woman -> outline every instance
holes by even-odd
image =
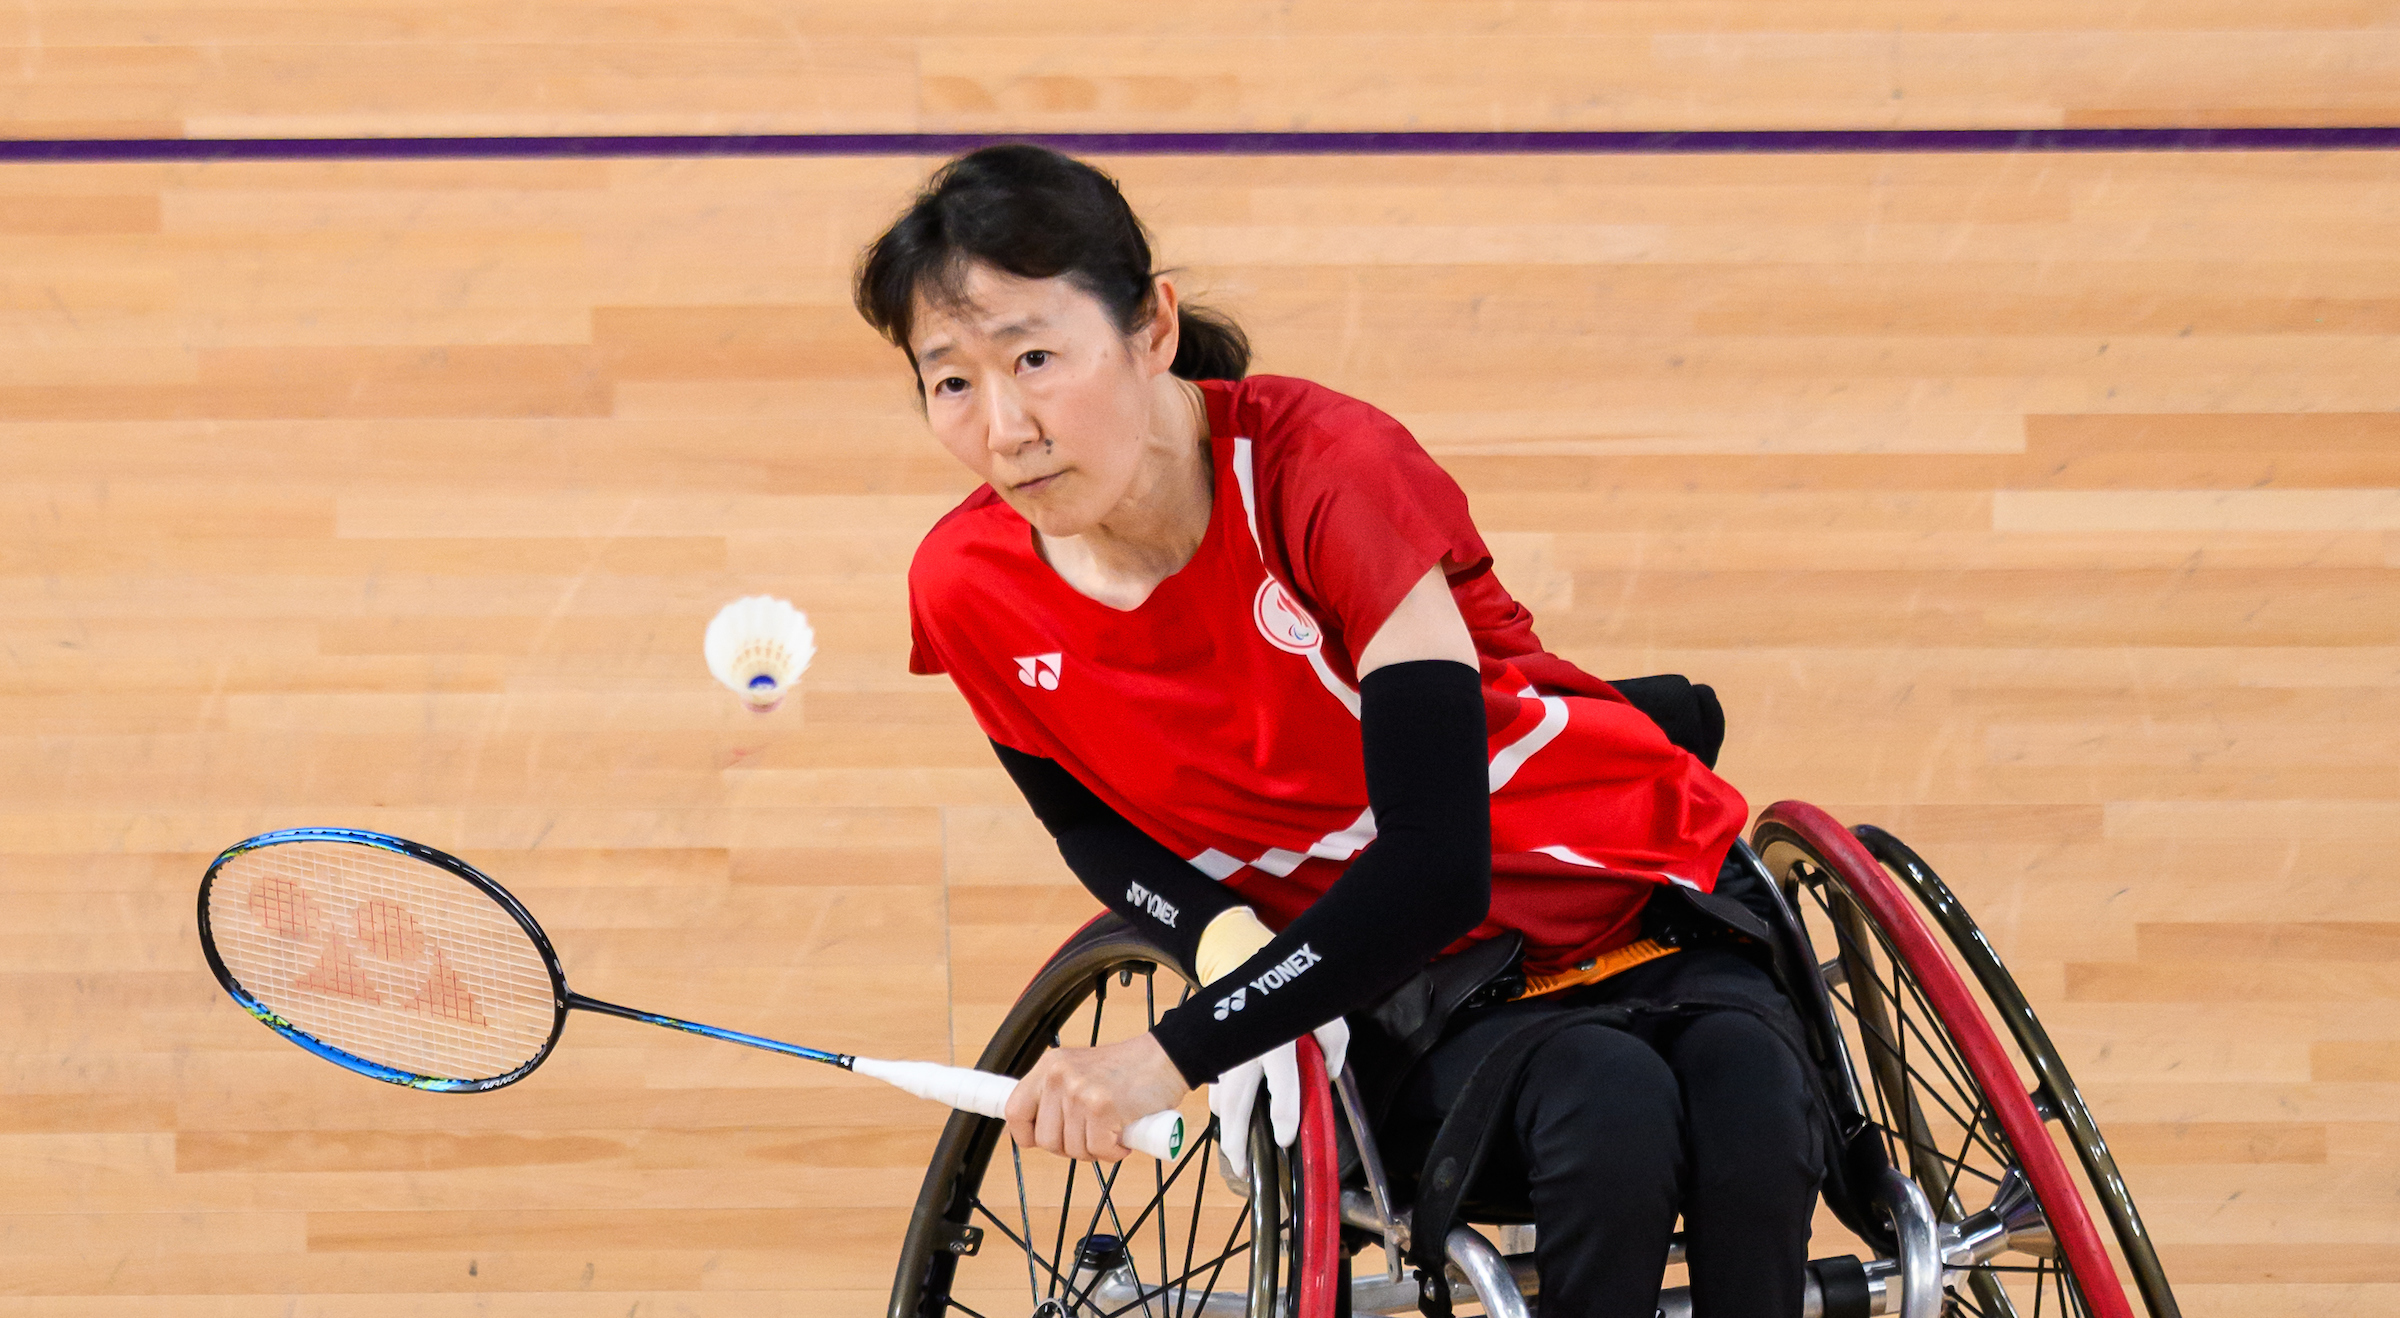
[[[1404,1170],[1457,1099],[1475,1063],[1526,1020],[1607,1002],[1644,1008],[1547,1036],[1504,1112],[1478,1195],[1531,1200],[1544,1314],[1650,1315],[1676,1215],[1686,1218],[1697,1313],[1798,1315],[1819,1152],[1789,1010],[1706,898],[1747,812],[1741,797],[1614,690],[1545,651],[1493,572],[1462,493],[1393,419],[1302,380],[1246,377],[1248,345],[1231,321],[1183,304],[1112,179],[1041,147],[978,150],[946,166],[861,260],[857,305],[913,365],[930,429],[986,485],[932,529],[911,566],[914,672],[949,672],[1071,868],[1099,899],[1195,969],[1209,987],[1129,1042],[1046,1053],[1008,1110],[1016,1139],[1074,1157],[1122,1157],[1121,1127],[1206,1083],[1229,1140],[1237,1140],[1262,1067],[1312,1029],[1339,1050],[1344,1014],[1365,1011],[1443,954],[1519,939],[1526,991],[1504,1005],[1465,1010],[1391,1083],[1382,1136]]]

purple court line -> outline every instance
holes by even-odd
[[[2400,126],[2304,127],[1646,131],[1339,132],[943,133],[294,138],[0,139],[0,162],[509,159],[612,157],[764,156],[774,157],[947,156],[1002,142],[1034,142],[1076,153],[1103,155],[1476,155],[1619,154],[1636,155],[2390,150],[2400,147]]]

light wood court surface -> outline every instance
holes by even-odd
[[[971,1057],[1028,973],[1089,910],[943,680],[908,678],[902,571],[918,535],[967,488],[916,421],[902,367],[847,310],[848,262],[929,163],[752,161],[12,167],[0,183],[0,1023],[0,1318],[874,1314],[940,1113],[832,1071],[606,1019],[578,1018],[543,1072],[491,1097],[425,1096],[343,1074],[281,1042],[226,1001],[199,961],[190,896],[208,854],[262,828],[335,823],[394,831],[468,856],[527,898],[584,991],[739,1028],[892,1056]],[[1733,722],[1723,768],[1756,806],[1792,794],[1894,829],[1944,869],[2012,961],[2114,1140],[2190,1314],[2212,1318],[2388,1314],[2400,1308],[2400,744],[2400,157],[2335,155],[1111,161],[1192,283],[1256,333],[1264,369],[1316,377],[1396,412],[1466,485],[1511,584],[1557,649],[1604,676],[1680,670],[1718,686]],[[760,590],[792,597],[816,619],[822,653],[794,707],[753,719],[706,676],[699,635],[721,602]]]
[[[1858,128],[2376,124],[2400,122],[2400,6],[2380,0],[1633,0],[1493,4],[1434,0],[1220,0],[1165,6],[1106,0],[942,0],[894,5],[838,0],[531,0],[264,0],[241,4],[162,0],[23,0],[0,16],[0,136],[105,137],[591,133],[1308,129]]]

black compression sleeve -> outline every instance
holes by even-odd
[[[1161,1019],[1152,1031],[1188,1083],[1196,1086],[1334,1018],[1376,1003],[1439,951],[1480,924],[1489,909],[1491,846],[1485,713],[1477,669],[1451,660],[1424,660],[1390,665],[1370,673],[1360,684],[1365,775],[1378,835],[1326,892],[1257,955]]]
[[[994,742],[994,749],[1037,816],[1057,842],[1063,858],[1087,890],[1163,950],[1192,966],[1200,934],[1213,918],[1241,902],[1238,896],[1196,869],[1120,815],[1056,761],[1015,750]]]

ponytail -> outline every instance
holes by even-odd
[[[1252,349],[1245,333],[1231,317],[1212,309],[1185,304],[1178,315],[1178,346],[1170,371],[1178,377],[1191,381],[1210,380],[1238,381],[1247,374]]]

